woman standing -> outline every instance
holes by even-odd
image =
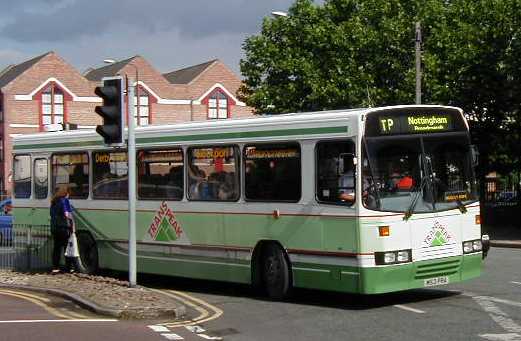
[[[57,190],[51,202],[50,212],[51,220],[51,233],[54,241],[52,258],[53,268],[52,273],[55,274],[60,272],[59,267],[61,256],[65,251],[70,236],[75,230],[74,222],[72,214],[72,210],[69,199],[68,187],[65,185],[61,185]],[[66,269],[72,272],[78,269],[78,260],[74,258],[65,257],[65,261]]]

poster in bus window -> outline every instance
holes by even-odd
[[[47,181],[47,160],[36,160],[35,162],[34,173],[34,177],[36,182],[40,184],[45,184]]]

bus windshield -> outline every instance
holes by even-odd
[[[362,167],[363,181],[363,202],[365,207],[375,210],[383,211],[416,213],[448,210],[478,200],[477,187],[473,173],[468,135],[464,133],[448,133],[444,134],[366,137],[364,143],[364,151]]]

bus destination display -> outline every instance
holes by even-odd
[[[453,124],[451,115],[447,114],[424,114],[420,115],[416,114],[408,114],[400,116],[383,116],[379,117],[379,130],[380,134],[387,135],[399,134],[420,133],[445,132],[453,130]]]

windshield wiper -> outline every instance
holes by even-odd
[[[462,200],[458,200],[456,201],[457,207],[460,211],[463,214],[467,213],[467,210],[465,206],[461,201]]]
[[[424,176],[421,181],[420,185],[417,192],[414,193],[411,203],[408,208],[405,212],[404,215],[403,220],[407,221],[412,215],[415,207],[421,194],[423,189],[426,185],[428,183],[427,176]]]

